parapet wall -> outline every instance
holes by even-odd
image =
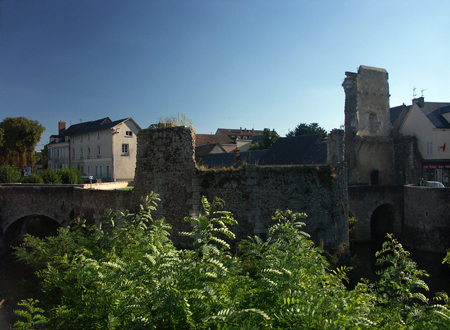
[[[138,204],[151,190],[160,194],[161,200],[155,216],[164,216],[173,227],[173,239],[181,243],[185,243],[175,235],[180,231],[190,230],[190,224],[183,221],[186,215],[197,216],[201,210],[201,195],[207,196],[210,200],[216,196],[226,201],[225,209],[232,212],[240,224],[235,229],[238,239],[256,235],[263,237],[268,234],[268,226],[275,211],[289,209],[295,212],[304,212],[308,214],[306,231],[311,234],[314,240],[330,251],[338,249],[344,253],[348,252],[348,231],[346,171],[342,163],[319,166],[307,166],[265,167],[249,165],[241,169],[215,170],[200,170],[196,167],[194,155],[195,135],[191,129],[184,127],[152,128],[141,131],[138,136],[138,144],[134,194],[133,199]]]
[[[412,249],[431,252],[441,253],[445,253],[450,246],[450,211],[449,207],[450,195],[450,188],[432,188],[410,185],[404,187],[405,213],[405,220],[403,234],[403,243]]]

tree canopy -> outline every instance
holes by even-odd
[[[0,124],[0,165],[5,164],[12,165],[21,168],[26,165],[34,166],[35,159],[33,155],[34,150],[41,137],[41,136],[45,129],[38,121],[27,119],[23,117],[6,117]]]
[[[322,134],[322,138],[327,136],[327,132],[324,128],[320,127],[318,123],[313,123],[309,124],[303,123],[298,124],[296,127],[292,132],[289,128],[287,135],[285,136],[289,137],[314,134]]]
[[[271,132],[269,128],[265,128],[263,132],[263,134],[262,141],[258,142],[255,143],[250,146],[250,150],[258,150],[269,149],[275,142],[279,137],[278,133],[277,133],[274,128]]]

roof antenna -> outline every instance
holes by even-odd
[[[422,89],[421,92],[421,97],[425,97],[424,96],[423,92],[427,90],[428,89]]]
[[[415,92],[416,91],[416,87],[414,85],[413,90],[413,99],[415,99],[417,95]]]

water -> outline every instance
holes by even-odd
[[[411,251],[410,258],[418,264],[419,269],[425,270],[430,276],[422,278],[429,286],[430,291],[425,293],[428,298],[432,298],[435,293],[444,291],[450,294],[450,265],[446,264],[441,264],[446,254],[437,254],[425,252]],[[355,244],[352,248],[351,256],[354,256],[356,264],[353,271],[349,276],[352,288],[362,278],[366,278],[373,282],[377,281],[378,277],[375,272],[375,257],[374,255],[377,249],[372,247],[372,244]]]

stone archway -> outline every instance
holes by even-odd
[[[375,247],[381,247],[381,245],[384,241],[387,233],[395,233],[396,214],[396,210],[394,206],[390,204],[384,204],[377,207],[372,214],[370,222],[371,236],[372,245]]]
[[[22,242],[23,236],[27,233],[34,236],[41,238],[48,236],[52,236],[56,234],[57,229],[61,227],[61,224],[55,220],[46,216],[40,215],[30,215],[20,218],[13,222],[1,236],[2,241],[2,245],[0,248],[0,255],[2,255],[8,251],[11,246],[16,246]]]

